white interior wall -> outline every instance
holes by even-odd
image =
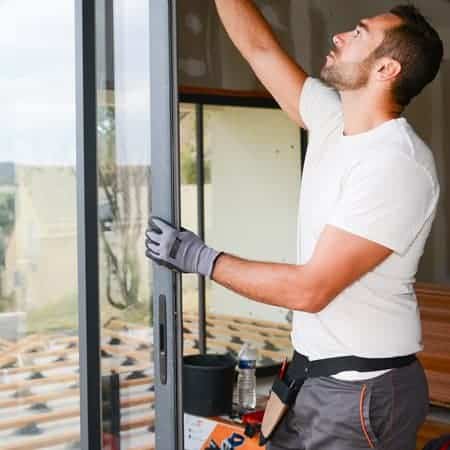
[[[206,238],[208,243],[216,248],[238,256],[253,260],[289,263],[295,263],[296,253],[296,223],[300,176],[300,131],[280,110],[247,108],[216,107],[209,111],[206,127],[211,164],[211,185],[206,204]],[[208,298],[208,310],[215,313],[232,314],[282,322],[286,321],[286,310],[252,302],[213,283]]]

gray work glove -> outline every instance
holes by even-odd
[[[160,265],[167,267],[172,270],[180,271],[186,273],[198,273],[210,278],[213,270],[214,264],[217,258],[221,253],[207,246],[197,235],[190,231],[183,228],[179,231],[173,226],[161,218],[156,217],[152,217],[145,234],[146,256]]]

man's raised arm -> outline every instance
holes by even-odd
[[[303,69],[282,49],[268,23],[251,0],[215,0],[219,15],[228,34],[235,45],[248,62],[259,79],[290,118],[302,127],[306,128],[300,116],[298,103],[303,85],[307,75]]]

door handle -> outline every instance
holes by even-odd
[[[166,296],[162,294],[159,297],[159,356],[160,378],[161,383],[165,385],[167,381],[167,328],[166,305]]]

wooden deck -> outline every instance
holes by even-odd
[[[79,392],[78,337],[62,334],[32,334],[12,343],[0,337],[0,448],[4,450],[53,449],[79,449]],[[131,450],[150,450],[154,448],[154,403],[152,330],[147,327],[124,322],[119,319],[112,319],[102,329],[102,373],[106,375],[113,372],[119,375],[120,383],[121,448]],[[210,315],[208,319],[208,351],[237,354],[242,344],[242,339],[252,340],[259,348],[259,358],[262,363],[273,363],[292,353],[289,337],[289,327],[265,321],[260,322],[228,316]],[[184,322],[184,354],[194,354],[198,352],[198,319],[193,315],[186,315]]]
[[[14,343],[0,338],[0,447],[5,450],[52,449],[76,449],[79,444],[79,415],[78,337],[62,334],[32,334]],[[120,379],[121,443],[123,450],[150,450],[154,448],[154,397],[152,353],[152,329],[114,319],[102,328],[102,374],[117,373]],[[208,315],[207,322],[208,352],[230,352],[236,355],[245,340],[250,340],[258,346],[260,364],[273,364],[292,354],[290,339],[290,325],[223,315]],[[419,355],[429,382],[431,403],[450,408],[450,306],[436,298],[421,301],[421,308],[425,350]],[[198,318],[193,314],[184,314],[184,354],[194,354],[198,352]],[[427,441],[444,433],[450,433],[450,424],[429,419],[419,431],[416,449],[421,450]]]

